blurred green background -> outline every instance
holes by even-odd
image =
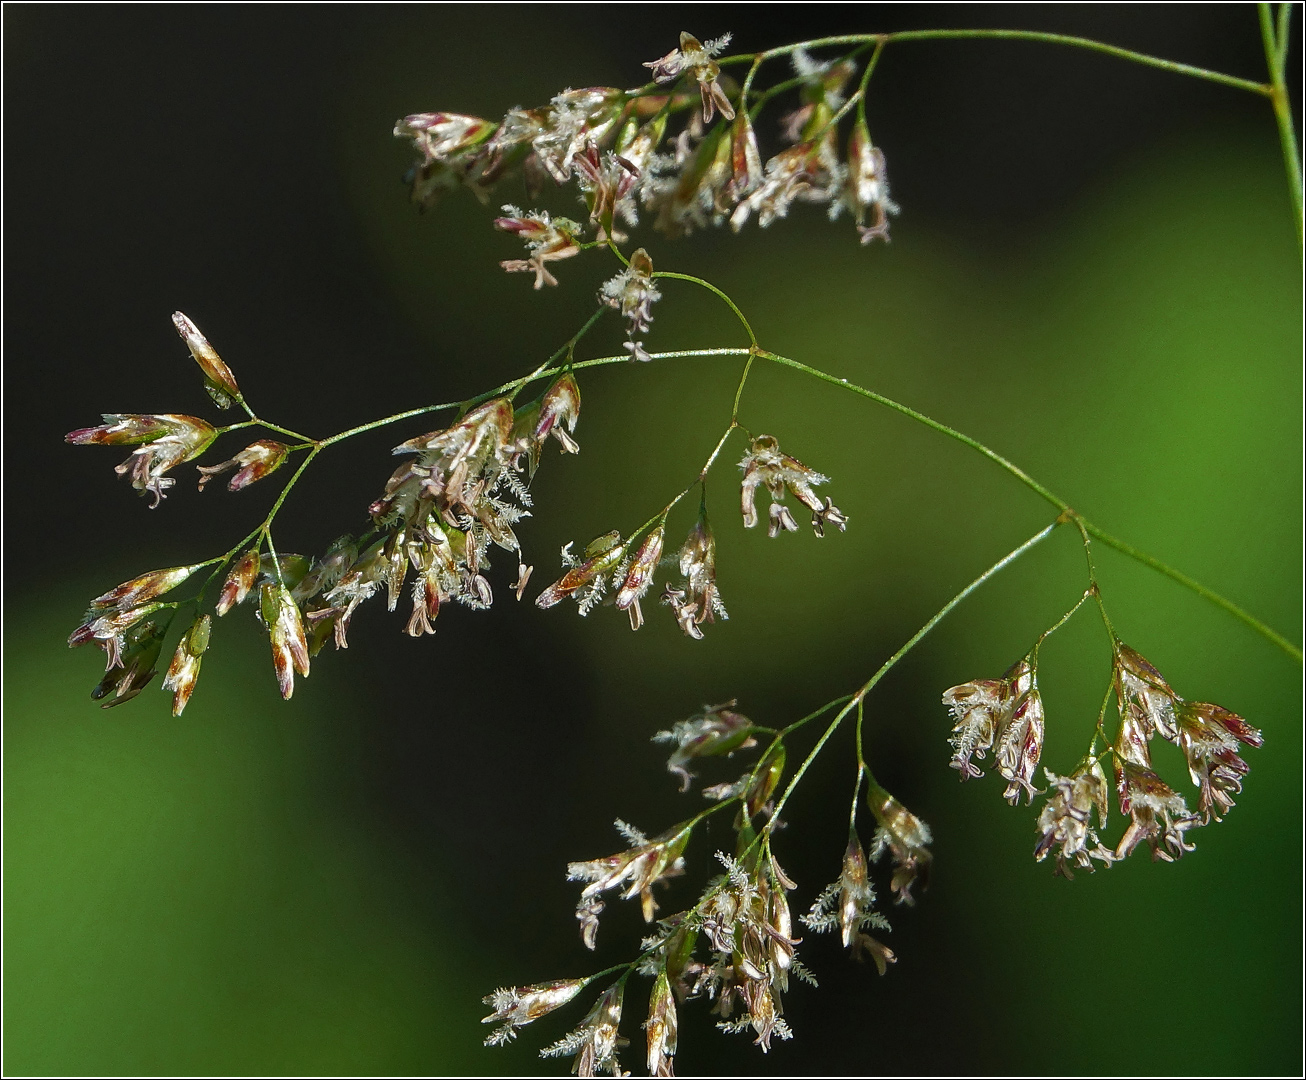
[[[158,689],[108,714],[89,703],[101,654],[63,648],[88,598],[141,571],[209,556],[245,532],[276,492],[178,491],[153,515],[110,472],[114,454],[62,447],[61,435],[109,410],[202,411],[202,397],[166,317],[181,307],[206,330],[263,413],[321,433],[415,404],[470,395],[533,366],[584,319],[609,266],[593,256],[561,264],[559,289],[536,293],[494,264],[516,253],[470,196],[417,216],[398,181],[408,157],[388,136],[395,116],[438,107],[492,115],[576,84],[632,84],[682,27],[750,49],[843,29],[1003,23],[1085,33],[1257,78],[1259,45],[1249,9],[839,8],[803,13],[741,7],[609,16],[594,9],[6,9],[6,442],[4,1068],[7,1074],[562,1074],[533,1053],[584,1015],[579,1002],[501,1051],[482,1050],[479,997],[496,987],[584,973],[629,957],[641,930],[631,905],[609,904],[595,958],[577,942],[564,863],[616,850],[613,816],[654,832],[691,811],[647,737],[706,703],[734,697],[758,723],[779,726],[855,686],[963,584],[1050,519],[1043,503],[977,455],[895,414],[784,369],[756,368],[740,417],[825,474],[851,526],[828,539],[744,533],[735,514],[734,444],[708,484],[729,621],[690,643],[659,608],[637,636],[614,611],[447,611],[433,639],[402,638],[400,617],[363,609],[346,653],[323,654],[288,705],[278,699],[263,639],[246,611],[221,622],[188,713],[174,722]],[[969,45],[888,50],[868,109],[903,208],[889,247],[860,248],[851,229],[801,209],[771,230],[646,241],[658,267],[704,275],[736,297],[767,347],[870,386],[966,431],[1018,462],[1102,526],[1191,574],[1301,641],[1301,276],[1274,130],[1263,102],[1114,62],[1023,47]],[[1302,668],[1216,608],[1107,549],[1097,557],[1114,624],[1188,698],[1221,702],[1266,732],[1238,808],[1177,865],[1126,864],[1065,883],[1029,858],[1037,809],[1010,810],[993,777],[962,787],[948,768],[943,688],[1004,670],[1083,589],[1082,550],[1061,533],[981,590],[884,681],[869,701],[868,751],[880,780],[935,828],[935,881],[915,908],[889,911],[899,963],[880,979],[811,934],[799,953],[822,981],[785,999],[797,1038],[768,1054],[714,1030],[701,1004],[682,1009],[680,1070],[689,1073],[1296,1073],[1302,1066]],[[579,458],[546,458],[523,539],[543,585],[560,544],[640,523],[693,475],[726,421],[739,362],[710,358],[586,373]],[[388,448],[418,425],[336,449],[289,502],[278,546],[314,552],[357,521],[389,472]],[[852,767],[848,732],[835,739],[792,802],[777,847],[802,910],[838,870]],[[1104,636],[1087,609],[1044,647],[1048,767],[1070,769],[1086,741],[1110,665]],[[648,344],[655,349],[741,343],[729,313],[690,287],[667,282]],[[708,829],[662,907],[689,903],[729,833]],[[619,350],[616,319],[585,341],[584,357]],[[631,991],[625,1032],[638,1043],[643,990]],[[1182,761],[1160,747],[1161,770],[1178,785]]]

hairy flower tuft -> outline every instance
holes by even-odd
[[[581,1077],[593,1077],[600,1072],[608,1072],[615,1076],[623,1075],[616,1057],[616,1051],[628,1042],[619,1036],[619,1027],[622,1011],[625,982],[623,978],[606,990],[579,1026],[565,1037],[541,1051],[541,1056],[549,1057],[575,1054],[572,1071]]]
[[[567,570],[563,577],[546,588],[536,599],[536,605],[542,609],[551,608],[569,596],[576,600],[581,616],[586,615],[601,599],[607,589],[609,573],[621,563],[626,550],[617,531],[613,530],[595,539],[586,547],[584,557],[578,558],[570,553],[571,542],[562,548],[562,561]]]
[[[1021,659],[999,680],[978,680],[952,687],[943,694],[943,701],[950,708],[955,721],[950,742],[954,749],[952,767],[958,769],[963,781],[984,775],[971,761],[972,756],[982,760],[989,749],[993,747],[995,764],[1001,776],[1009,782],[1004,797],[1014,805],[1023,791],[1031,802],[1036,790],[1031,782],[1042,751],[1044,728],[1043,707],[1037,684],[1036,670],[1031,656]]]
[[[868,878],[866,858],[856,832],[851,830],[840,877],[819,894],[810,911],[801,919],[812,931],[823,932],[838,929],[844,945],[853,949],[854,956],[870,955],[881,975],[886,973],[887,965],[896,961],[893,951],[863,931],[866,926],[888,929],[888,921],[873,909],[875,894]]]
[[[546,284],[557,286],[557,280],[546,268],[545,263],[573,257],[581,251],[577,241],[582,229],[579,224],[565,217],[551,217],[547,211],[535,210],[524,212],[512,205],[505,205],[501,208],[507,216],[496,218],[494,223],[497,228],[514,233],[526,243],[531,256],[525,260],[506,260],[499,263],[503,269],[510,272],[535,272],[534,288],[538,290]]]
[[[679,47],[657,60],[642,65],[651,69],[653,80],[658,83],[669,83],[685,73],[693,75],[699,85],[701,98],[700,116],[702,124],[710,124],[717,109],[727,121],[735,118],[735,111],[728,97],[717,81],[721,68],[712,57],[720,54],[729,44],[732,35],[728,34],[703,44],[686,32],[681,32]]]
[[[812,528],[817,537],[823,537],[826,522],[834,525],[841,531],[846,531],[847,518],[828,499],[824,504],[812,490],[814,486],[828,482],[828,478],[780,451],[778,441],[771,435],[760,435],[752,439],[749,450],[739,464],[744,473],[741,488],[741,507],[744,526],[752,529],[759,521],[755,507],[755,495],[759,487],[764,487],[772,499],[768,535],[773,539],[782,531],[796,531],[798,527],[784,502],[786,489],[812,512]]]
[[[575,914],[580,923],[582,939],[587,948],[594,950],[599,916],[604,907],[600,894],[611,889],[624,888],[620,898],[629,899],[639,894],[644,921],[651,923],[657,907],[652,894],[652,886],[657,882],[681,874],[684,864],[681,855],[692,833],[693,824],[681,823],[648,841],[618,821],[618,827],[633,845],[628,849],[604,858],[567,864],[567,880],[585,882]]]
[[[1115,851],[1115,858],[1120,859],[1127,857],[1141,841],[1146,841],[1151,849],[1153,860],[1173,861],[1195,848],[1185,837],[1186,831],[1203,823],[1199,816],[1190,812],[1183,797],[1170,788],[1155,772],[1117,755],[1115,771],[1117,791],[1121,813],[1130,816],[1130,822]]]
[[[1048,783],[1048,800],[1037,821],[1036,828],[1041,834],[1034,851],[1035,859],[1041,862],[1057,847],[1055,872],[1069,879],[1073,877],[1070,867],[1072,861],[1081,868],[1093,871],[1092,860],[1096,859],[1109,867],[1115,860],[1114,852],[1102,845],[1091,823],[1092,812],[1096,808],[1099,827],[1104,827],[1107,819],[1109,786],[1100,762],[1094,757],[1083,762],[1070,776],[1060,776],[1048,769],[1044,770]]]
[[[133,487],[143,495],[153,495],[152,509],[158,507],[175,480],[163,475],[176,465],[199,456],[217,436],[217,430],[202,419],[178,414],[104,414],[105,425],[76,430],[65,435],[66,442],[78,445],[124,445],[143,444],[124,462],[115,469],[119,476],[129,475]]]
[[[571,979],[540,983],[519,987],[498,989],[482,999],[484,1004],[491,1006],[494,1012],[482,1019],[482,1023],[502,1023],[485,1041],[486,1046],[503,1045],[515,1038],[518,1029],[555,1010],[573,999],[587,983],[587,979]]]
[[[879,824],[871,844],[870,859],[875,862],[888,853],[893,867],[891,886],[896,903],[915,904],[910,889],[920,879],[922,889],[928,887],[932,855],[927,845],[932,842],[932,834],[927,824],[909,811],[895,798],[872,780],[868,790],[868,804]]]
[[[632,360],[647,361],[652,359],[636,336],[646,333],[652,321],[651,305],[662,297],[653,282],[653,268],[651,259],[642,247],[633,253],[626,268],[603,284],[598,295],[601,302],[617,309],[628,322],[628,340],[625,346],[632,355]]]
[[[289,451],[286,445],[275,440],[265,439],[256,441],[229,460],[210,467],[196,466],[201,475],[198,486],[201,491],[210,479],[232,469],[239,469],[228,483],[228,490],[236,492],[269,475],[282,465]]]
[[[660,731],[652,737],[652,741],[660,743],[675,743],[675,748],[667,762],[667,770],[682,780],[681,792],[688,791],[693,774],[686,768],[689,762],[698,758],[730,755],[736,750],[755,746],[757,741],[751,737],[755,727],[748,718],[735,710],[738,700],[733,699],[720,705],[705,707],[700,713],[677,723],[669,730]]]

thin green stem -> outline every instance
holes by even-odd
[[[457,408],[461,402],[449,402],[411,409],[351,428],[322,440],[318,448],[324,448],[358,435],[407,419],[435,411]],[[508,388],[513,384],[504,384],[500,391]]]
[[[304,443],[310,445],[316,445],[317,441],[308,436],[302,434],[293,430],[267,421],[260,418],[256,420],[258,425],[275,432],[299,440]]]
[[[1100,736],[1104,744],[1110,746],[1110,741],[1105,733],[1104,721],[1107,708],[1114,689],[1114,681],[1109,681],[1102,701],[1097,718],[1093,738],[1090,744],[1089,753],[1090,758],[1096,756],[1097,739]]]
[[[320,446],[311,451],[300,464],[295,472],[284,486],[271,507],[265,521],[265,526],[269,526],[284,503],[290,492],[321,450]]]
[[[1089,535],[1172,579],[1218,606],[1273,643],[1299,662],[1303,660],[1302,650],[1249,612],[1188,576],[1111,535],[1078,514],[1066,502],[1005,458],[978,441],[909,407],[877,393],[794,360],[760,349],[756,355],[781,365],[790,367],[879,403],[903,414],[970,447],[991,460],[1064,513],[1070,519],[1080,522]]]
[[[629,259],[625,256],[612,238],[609,235],[606,239],[606,245],[622,264],[624,267],[629,268]]]
[[[560,373],[566,367],[588,367],[630,361],[629,355],[602,358],[577,364],[570,362],[570,356],[576,345],[609,308],[601,304],[581,328],[543,363],[528,375],[505,383],[466,402],[447,402],[411,409],[359,425],[329,437],[316,444],[321,449],[355,436],[407,419],[433,412],[481,402],[510,391],[515,393],[531,382]],[[552,366],[566,355],[569,362],[559,367]],[[743,354],[747,350],[734,350],[730,355]]]
[[[284,589],[285,584],[278,554],[275,547],[271,531],[271,520],[267,519],[260,530],[269,555],[271,559],[273,574],[278,585]]]
[[[1075,604],[1068,610],[1053,624],[1040,634],[1033,649],[1035,655],[1045,640],[1057,631],[1071,619],[1089,598],[1095,594],[1095,588],[1089,587]]]
[[[978,29],[937,29],[874,34],[839,35],[786,45],[756,54],[738,54],[718,61],[723,65],[772,59],[800,50],[840,45],[855,45],[876,42],[892,43],[918,41],[957,40],[1005,40],[1052,44],[1084,49],[1177,74],[1193,77],[1266,96],[1270,94],[1270,87],[1258,82],[1112,45],[1092,39],[1077,36],[1024,30]]]
[[[1306,234],[1303,230],[1304,201],[1302,168],[1285,77],[1287,50],[1289,42],[1288,27],[1292,4],[1283,4],[1280,8],[1277,35],[1269,3],[1260,3],[1258,7],[1263,42],[1271,80],[1270,95],[1275,115],[1290,191],[1300,248],[1306,244]]]
[[[768,833],[779,819],[780,812],[808,769],[853,707],[860,704],[870,690],[913,648],[958,605],[992,577],[1048,537],[1063,522],[1059,519],[1031,537],[991,566],[958,593],[934,615],[866,681],[832,720],[795,773],[777,803],[764,831]]]
[[[1075,514],[1072,519],[1081,536],[1087,566],[1090,585],[1086,595],[1091,595],[1095,600],[1102,621],[1114,648],[1119,640],[1106,610],[1096,572],[1095,562],[1093,558],[1090,538],[1086,527],[1087,522]]]
[[[731,419],[732,427],[737,426],[741,396],[753,365],[754,355],[750,352],[745,364],[735,392],[732,406]]]
[[[1189,576],[1108,533],[1085,519],[1081,519],[1087,532],[1096,539],[1171,579],[1224,610],[1276,645],[1300,663],[1303,659],[1302,649],[1236,604],[1198,582]]]
[[[1174,61],[1082,37],[1033,31],[1015,30],[941,30],[900,31],[885,36],[889,42],[943,40],[1014,40],[1054,44],[1084,49],[1177,74],[1188,76],[1267,96],[1270,88],[1264,84],[1215,71]]]
[[[653,274],[653,278],[663,278],[686,281],[697,285],[713,293],[727,304],[742,324],[748,335],[754,350],[758,349],[757,339],[748,321],[736,304],[729,296],[716,286],[706,280],[690,275],[667,271],[658,271]]]
[[[859,788],[861,773],[866,772],[866,763],[863,749],[864,699],[858,699],[858,713],[855,731],[855,742],[856,758],[859,765]]]
[[[750,92],[753,81],[763,61],[762,55],[758,55],[754,59],[746,76],[741,89],[740,94],[738,111],[747,111],[747,99]]]
[[[755,121],[762,110],[771,99],[779,95],[804,84],[806,80],[799,75],[781,82],[770,87],[759,95],[748,111],[750,120]]]
[[[886,43],[882,40],[876,43],[875,49],[863,73],[857,93],[857,107],[859,119],[864,128],[867,123],[865,104],[866,91],[871,77],[878,63],[881,54]]]
[[[799,730],[807,724],[823,715],[832,708],[853,700],[854,695],[850,694],[838,697],[827,702],[819,708],[780,729],[777,738],[783,738]]]
[[[218,428],[218,433],[222,434],[257,426],[300,440],[306,445],[316,445],[316,441],[307,436],[295,431],[259,418],[246,405],[246,410],[250,416],[249,420],[226,425]]]
[[[909,407],[868,389],[805,364],[766,350],[759,350],[757,355],[780,365],[790,367],[836,386],[868,398],[903,414],[972,448],[990,459],[1063,512],[1072,512],[1069,505],[1014,464],[976,440]]]
[[[1281,73],[1285,72],[1289,41],[1289,29],[1293,4],[1289,3],[1280,3],[1278,12],[1276,37],[1277,41],[1274,69]]]
[[[867,772],[866,766],[860,755],[860,736],[863,714],[860,701],[858,711],[857,729],[859,740],[859,750],[857,774],[850,806],[850,830],[855,831],[856,827],[857,814],[862,785]]]

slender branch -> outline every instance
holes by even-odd
[[[844,378],[839,378],[800,362],[765,350],[760,350],[757,355],[781,365],[790,367],[822,380],[870,399],[901,413],[974,449],[996,463],[1061,511],[1073,513],[1069,505],[1014,464],[976,440],[909,407],[875,392],[857,385]]]
[[[881,56],[885,43],[881,41],[876,44],[875,49],[863,73],[857,93],[857,107],[859,119],[864,127],[867,122],[865,106],[866,91],[870,80]]]
[[[1189,576],[1106,532],[1087,520],[1081,519],[1087,532],[1096,539],[1177,582],[1232,615],[1276,645],[1300,663],[1303,659],[1302,649],[1236,604],[1198,582]]]
[[[257,425],[286,436],[297,439],[309,445],[316,445],[317,441],[307,436],[293,430],[267,421],[257,417],[253,419]]]
[[[1274,68],[1282,73],[1286,68],[1286,60],[1289,43],[1288,33],[1289,29],[1293,4],[1289,3],[1280,3],[1277,20],[1277,45]]]
[[[1266,96],[1270,95],[1271,87],[1262,83],[1112,45],[1084,37],[1026,30],[980,29],[936,29],[874,34],[840,35],[815,39],[774,48],[757,54],[738,54],[719,60],[723,66],[735,63],[754,63],[787,55],[800,50],[840,45],[945,40],[1008,40],[1060,45],[1092,51],[1177,74],[1193,77]]]
[[[713,293],[727,304],[742,324],[748,335],[754,349],[758,348],[757,339],[748,321],[732,299],[719,288],[706,280],[690,275],[675,272],[659,271],[652,274],[654,278],[664,278],[691,282]]]
[[[933,616],[866,681],[832,720],[793,776],[777,803],[764,831],[769,833],[779,819],[780,812],[807,770],[847,715],[855,706],[859,707],[866,695],[897,663],[958,605],[989,579],[1049,536],[1063,521],[1060,518],[1031,537],[991,566],[958,593]]]
[[[1266,624],[1236,604],[1179,571],[1111,535],[1078,514],[1063,500],[1007,459],[976,440],[909,407],[877,393],[794,360],[761,349],[758,356],[795,369],[875,401],[905,415],[970,447],[990,459],[1071,518],[1082,523],[1083,528],[1095,538],[1178,582],[1221,608],[1266,638],[1300,663],[1303,659],[1302,650]]]
[[[1271,80],[1270,95],[1275,115],[1293,207],[1298,238],[1300,247],[1306,246],[1306,234],[1303,230],[1304,201],[1302,167],[1285,78],[1286,59],[1289,39],[1287,34],[1292,4],[1280,5],[1279,27],[1276,34],[1269,3],[1260,3],[1258,9],[1263,41]]]

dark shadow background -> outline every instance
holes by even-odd
[[[717,518],[729,621],[697,646],[660,623],[618,638],[619,616],[499,605],[486,615],[450,611],[436,638],[410,642],[380,609],[360,613],[348,653],[323,655],[289,707],[278,703],[256,627],[220,625],[192,709],[174,724],[159,693],[105,715],[85,701],[99,658],[61,649],[88,596],[146,569],[207,557],[247,531],[276,490],[196,493],[186,482],[153,514],[109,471],[121,454],[63,446],[61,436],[109,411],[209,412],[167,317],[181,308],[207,332],[262,413],[294,428],[322,434],[417,404],[469,396],[533,366],[585,318],[607,267],[574,259],[544,295],[494,267],[515,252],[469,195],[418,216],[399,181],[409,154],[389,133],[396,116],[439,108],[493,116],[575,85],[634,85],[683,27],[747,51],[823,34],[933,26],[1015,26],[1083,35],[1254,79],[1265,65],[1251,6],[733,6],[729,7],[9,7],[5,8],[6,1071],[32,1073],[443,1073],[527,1070],[573,1018],[539,1023],[509,1052],[480,1051],[477,998],[497,984],[524,983],[621,961],[639,934],[636,916],[610,903],[596,961],[575,942],[564,862],[612,849],[614,815],[656,831],[686,812],[646,736],[706,702],[730,697],[776,726],[856,683],[965,581],[1044,522],[1044,508],[998,474],[907,425],[769,370],[750,382],[745,413],[823,471],[853,522],[847,537],[762,542],[735,527],[726,468]],[[890,248],[864,249],[813,210],[762,232],[648,239],[656,263],[714,279],[753,314],[763,342],[907,400],[1007,452],[1096,519],[1230,595],[1300,641],[1300,275],[1271,111],[1255,96],[1077,51],[1017,43],[924,43],[887,50],[867,108],[903,210]],[[798,1038],[766,1057],[682,1010],[683,1072],[1293,1072],[1300,1068],[1300,669],[1190,595],[1102,556],[1122,631],[1190,697],[1219,699],[1268,731],[1239,810],[1178,867],[1128,865],[1067,886],[1028,861],[1032,811],[1008,812],[991,782],[959,789],[947,770],[940,688],[1002,670],[1082,587],[1075,545],[1062,537],[956,619],[877,690],[873,744],[879,777],[936,827],[939,879],[915,910],[892,912],[900,963],[881,981],[810,936],[803,953],[824,984],[787,1001]],[[735,368],[605,369],[586,381],[580,459],[545,462],[526,541],[544,583],[557,545],[649,516],[712,445]],[[313,552],[358,522],[391,468],[387,450],[419,425],[356,439],[307,476],[277,523],[279,547]],[[833,747],[792,809],[788,862],[800,909],[838,870],[848,753]],[[1088,622],[1063,634],[1065,735],[1049,724],[1048,764],[1068,769],[1100,699],[1105,655]],[[735,344],[736,328],[698,294],[666,289],[651,346]],[[586,356],[618,351],[615,321],[586,341]],[[696,883],[724,832],[690,849]],[[626,1033],[637,1039],[643,991],[630,992]]]

